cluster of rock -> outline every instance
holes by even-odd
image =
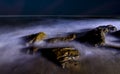
[[[56,62],[59,62],[63,69],[64,68],[71,66],[78,66],[76,65],[80,62],[77,61],[79,57],[80,54],[79,51],[71,47],[67,47],[61,48],[57,47],[59,48],[53,48],[52,51],[53,55],[54,55],[56,60],[58,61]],[[32,53],[33,54],[39,51],[40,48],[35,47],[34,44],[35,43],[41,41],[45,39],[46,35],[44,32],[39,32],[39,33],[31,35],[28,35],[27,37],[28,39],[31,38],[27,43],[30,47],[27,51],[27,53]],[[76,36],[73,34],[74,35],[69,35],[64,37],[60,37],[52,38],[44,41],[51,43],[53,43],[61,41],[67,42],[65,41],[70,41],[74,40]]]
[[[54,48],[53,47],[52,52],[54,55],[56,60],[61,64],[62,68],[65,68],[71,66],[78,66],[79,62],[78,59],[79,61],[80,52],[76,49],[71,47],[67,47],[61,48],[57,47],[59,48]],[[110,32],[116,31],[117,30],[115,26],[111,25],[108,25],[104,26],[99,26],[89,31],[83,36],[78,39],[82,42],[86,42],[92,45],[96,46],[100,46],[105,45],[105,35]],[[75,40],[77,35],[75,34],[71,34],[67,36],[63,37],[57,37],[45,40],[46,34],[44,32],[40,32],[38,33],[33,35],[29,35],[28,38],[32,38],[28,41],[28,43],[30,46],[34,44],[36,42],[38,42],[44,40],[49,43],[53,43],[63,41],[61,42],[66,42],[70,41]],[[40,48],[34,47],[33,45],[32,51],[33,53],[38,51]]]

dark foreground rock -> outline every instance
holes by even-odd
[[[66,47],[66,48],[57,48],[52,50],[56,57],[56,58],[60,64],[61,64],[62,68],[65,68],[68,67],[68,65],[70,65],[71,64],[73,67],[79,65],[77,63],[78,60],[79,60],[79,56],[80,56],[80,54],[79,51],[73,48],[70,47]],[[73,64],[73,65],[72,64]]]
[[[23,49],[25,53],[30,54],[40,54],[41,55],[52,62],[58,65],[59,66],[61,66],[63,68],[68,68],[69,70],[69,67],[75,67],[79,64],[79,60],[80,54],[78,50],[74,48],[70,47],[66,47],[56,48],[43,48],[29,47],[30,48]],[[69,66],[70,65],[72,66]]]

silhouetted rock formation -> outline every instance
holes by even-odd
[[[82,36],[76,39],[77,40],[79,40],[81,42],[85,42],[90,44],[94,46],[101,46],[105,44],[105,37],[106,33],[108,33],[116,31],[118,29],[116,27],[111,25],[106,25],[108,26],[99,26],[94,29],[91,30],[87,32]]]

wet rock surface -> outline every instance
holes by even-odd
[[[43,32],[39,32],[39,33],[28,35],[24,37],[23,38],[23,39],[27,46],[28,44],[28,46],[31,45],[32,45],[37,42],[41,41],[45,39],[47,35]]]
[[[118,30],[117,29],[115,26],[111,25],[107,25],[103,26],[99,26],[95,29],[100,29],[104,31],[106,33],[110,32],[114,32]]]
[[[70,65],[71,62],[73,64],[74,62],[75,65],[73,66],[73,67],[77,65],[78,64],[76,64],[75,63],[79,62],[80,54],[80,53],[77,49],[70,47],[66,47],[52,48],[39,48],[33,47],[30,47],[22,49],[22,53],[23,51],[24,53],[33,55],[34,53],[34,55],[37,54],[39,55],[40,54],[47,59],[59,66],[63,68],[68,68],[69,66],[67,65]],[[37,52],[36,50],[37,48]]]
[[[117,28],[115,26],[111,25],[108,25],[104,26],[99,26],[87,32],[82,36],[76,39],[79,40],[81,42],[85,42],[90,44],[94,46],[101,46],[105,45],[105,38],[106,34],[112,32],[117,31]]]
[[[47,39],[46,41],[50,43],[63,42],[73,41],[76,37],[76,35],[74,34],[70,34],[72,35],[68,35],[64,37],[58,37]]]
[[[71,64],[75,63],[75,59],[77,62],[79,59],[80,54],[79,51],[73,48],[67,47],[69,48],[65,47],[67,48],[57,48],[52,50],[55,55],[56,58],[61,65],[63,69],[64,68],[68,67],[68,64],[73,63]],[[77,65],[77,64],[76,63],[76,65]]]

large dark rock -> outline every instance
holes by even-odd
[[[64,68],[69,67],[68,65],[70,65],[70,63],[73,64],[74,64],[74,66],[79,64],[76,64],[78,60],[80,55],[79,51],[74,48],[68,47],[64,47],[66,48],[57,48],[52,50],[56,57],[56,58],[61,65],[63,69]],[[73,65],[71,65],[71,66],[72,66]]]
[[[117,30],[117,28],[115,26],[111,25],[108,25],[104,26],[99,26],[87,32],[82,36],[76,39],[79,40],[81,42],[85,42],[90,44],[94,46],[100,46],[105,45],[105,37],[107,33],[113,32]]]
[[[78,65],[79,60],[78,62],[80,54],[78,50],[74,48],[70,47],[63,47],[49,48],[41,48],[33,47],[30,47],[22,49],[25,53],[30,54],[40,54],[47,59],[52,62],[58,65],[59,66],[63,67],[61,68],[66,68],[67,67],[68,69],[69,65],[72,65],[69,67],[73,66],[73,67]]]

